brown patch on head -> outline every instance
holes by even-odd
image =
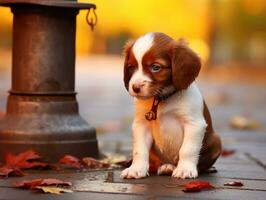
[[[156,81],[160,88],[168,87],[169,85],[173,85],[177,91],[179,91],[187,88],[195,79],[197,77],[201,67],[201,63],[199,58],[187,45],[183,40],[176,41],[170,37],[162,33],[154,33],[154,40],[153,45],[149,51],[144,55],[142,62],[144,69],[146,73],[152,80]],[[162,66],[162,70],[158,73],[151,73],[149,69],[152,63],[157,63]]]
[[[169,53],[171,49],[171,44],[172,44],[174,40],[168,36],[162,33],[154,33],[154,36],[153,45],[148,52],[145,53],[142,59],[142,63],[143,69],[145,74],[151,78],[152,81],[153,79],[153,83],[151,86],[151,90],[152,88],[157,95],[158,95],[165,86],[171,85],[172,81],[171,68],[171,61],[172,59],[170,54]],[[160,71],[156,73],[152,73],[150,68],[153,64],[157,65],[161,67]]]
[[[198,75],[201,67],[201,63],[200,59],[195,52],[194,52],[189,48],[188,48],[186,44],[183,40],[180,40],[176,42],[175,43],[172,50],[172,77],[173,83],[177,90],[182,90],[187,88],[195,79]]]
[[[138,66],[138,65],[137,61],[135,57],[131,51],[132,48],[134,44],[134,41],[128,41],[125,45],[123,51],[123,55],[125,56],[124,67],[124,85],[128,91],[129,81],[134,71]]]

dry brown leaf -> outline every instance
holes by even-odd
[[[37,189],[41,190],[46,193],[56,194],[60,195],[58,194],[65,193],[72,193],[73,191],[74,190],[59,187],[45,186],[37,186],[33,189]]]
[[[224,186],[235,186],[239,187],[243,186],[243,183],[241,182],[232,181],[232,182],[225,183]]]
[[[90,168],[106,168],[110,167],[110,165],[101,161],[95,159],[91,157],[86,157],[82,159],[82,161],[85,167]]]
[[[261,124],[257,121],[253,119],[242,116],[236,116],[232,117],[230,121],[230,125],[232,128],[239,129],[257,129],[261,127]]]
[[[58,185],[63,186],[70,186],[73,184],[70,182],[68,182],[57,179],[52,178],[49,178],[45,179],[35,179],[28,181],[20,181],[15,183],[15,187],[26,188],[34,188],[38,186],[51,186],[53,185],[60,186]]]

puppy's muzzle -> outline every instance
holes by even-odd
[[[144,84],[133,84],[132,87],[133,91],[137,94],[139,94],[141,91],[141,89]]]

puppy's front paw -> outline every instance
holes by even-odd
[[[133,164],[128,168],[126,168],[126,169],[122,171],[121,176],[121,178],[130,179],[134,178],[136,179],[145,178],[143,177],[149,176],[148,170],[148,166],[141,164]]]
[[[173,171],[172,176],[173,177],[179,178],[181,179],[192,178],[196,178],[198,177],[198,173],[196,164],[195,164],[192,162],[179,162],[177,168]]]

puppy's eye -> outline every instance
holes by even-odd
[[[162,68],[158,65],[156,64],[152,64],[154,65],[151,65],[150,70],[152,73],[156,73],[160,71],[161,69]]]

